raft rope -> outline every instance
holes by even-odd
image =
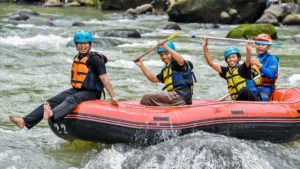
[[[284,96],[288,91],[292,89],[295,90],[300,96],[300,91],[295,87],[291,87],[285,91],[282,95],[280,101],[265,102],[257,101],[231,101],[233,100],[225,101],[221,101],[223,102],[218,101],[209,103],[204,103],[189,105],[171,106],[169,107],[174,107],[174,108],[178,107],[182,108],[191,107],[200,107],[205,106],[218,105],[226,103],[234,104],[235,103],[253,104],[275,104],[291,104],[296,103],[300,101],[300,98],[297,100],[290,102],[292,101],[286,102],[282,102]],[[158,106],[149,106],[141,105],[137,103],[132,103],[132,102],[130,103],[125,103],[125,105],[134,106],[139,105],[141,107],[150,107],[154,109],[160,109],[160,107]],[[105,101],[108,102],[110,101]]]
[[[294,87],[291,87],[285,91],[282,95],[280,101],[280,103],[283,99],[283,98],[288,91],[292,89],[295,90],[300,96],[300,91]],[[299,98],[299,100],[300,100],[300,99]]]

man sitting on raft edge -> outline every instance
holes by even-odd
[[[42,119],[46,120],[50,119],[54,121],[57,121],[63,118],[67,115],[72,112],[75,107],[82,102],[90,100],[96,100],[101,98],[101,94],[103,91],[103,87],[107,90],[111,98],[111,104],[118,106],[118,100],[115,96],[112,85],[107,76],[105,63],[107,62],[107,57],[100,53],[96,52],[91,52],[92,36],[90,32],[85,30],[82,30],[75,33],[74,37],[74,41],[78,54],[74,57],[72,66],[71,71],[71,83],[72,87],[69,89],[64,91],[49,99],[23,118],[19,118],[12,115],[9,116],[10,121],[20,128],[24,128],[25,125],[29,129],[30,129],[39,123]]]

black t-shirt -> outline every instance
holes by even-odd
[[[92,56],[88,59],[87,64],[88,68],[95,74],[95,76],[99,77],[99,75],[106,74],[106,67],[103,61],[99,56],[95,55],[93,56]]]
[[[86,64],[90,71],[92,71],[92,72],[95,76],[99,78],[99,82],[102,89],[104,86],[99,76],[103,74],[106,74],[106,68],[105,64],[101,58],[99,56],[95,55],[94,56],[90,56],[90,58],[88,59]],[[79,59],[82,59],[82,57],[79,57]]]
[[[245,63],[245,61],[243,64],[238,67],[238,72],[240,76],[246,79],[252,79],[251,72],[251,66],[247,67]],[[229,69],[228,65],[227,67],[221,66],[222,73],[219,74],[222,78],[226,79],[226,74],[229,70]]]
[[[181,98],[188,104],[192,104],[192,94],[190,85],[185,87],[179,88],[180,89],[175,89],[175,91],[180,97]],[[185,61],[183,66],[178,65],[177,61],[173,60],[171,60],[171,69],[174,70],[182,72],[187,72],[188,70],[188,66],[186,62]],[[163,72],[164,68],[163,68],[160,73],[156,75],[160,82],[164,83],[163,78]]]

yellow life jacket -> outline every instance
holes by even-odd
[[[163,71],[163,81],[165,85],[166,86],[162,89],[164,90],[165,89],[168,91],[173,91],[173,90],[188,86],[192,88],[194,83],[193,81],[193,77],[196,83],[196,79],[192,70],[193,67],[191,62],[189,61],[184,61],[186,62],[188,66],[188,70],[187,72],[183,72],[175,70],[172,70],[171,62],[168,63],[165,67]]]
[[[251,70],[252,76],[254,80],[255,86],[257,87],[262,85],[262,78],[260,74],[261,74],[259,68],[255,65],[251,65]]]
[[[245,79],[240,76],[238,72],[238,68],[237,66],[231,74],[230,71],[228,71],[226,72],[226,76],[228,91],[232,99],[232,100],[236,100],[236,99],[241,88],[246,87],[246,83]]]
[[[236,100],[236,99],[238,96],[239,92],[243,87],[254,88],[255,88],[261,85],[262,83],[260,72],[257,66],[252,66],[251,69],[251,73],[254,80],[246,79],[240,76],[238,72],[238,67],[240,66],[237,66],[231,74],[230,71],[226,72],[226,76],[227,82],[228,91],[232,99],[232,100]]]

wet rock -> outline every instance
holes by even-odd
[[[234,17],[238,15],[238,11],[235,9],[230,9],[229,11],[229,15],[232,17]]]
[[[82,5],[75,1],[73,2],[62,5],[65,7],[79,7]]]
[[[162,2],[167,0],[107,0],[106,0],[102,3],[101,8],[103,10],[126,10],[130,8],[137,8],[137,7],[145,4],[149,4],[154,1],[154,4],[158,1],[158,3],[164,3]]]
[[[62,3],[58,0],[49,0],[41,6],[45,7],[62,7]]]
[[[261,18],[259,18],[256,22],[256,23],[267,24],[271,24],[276,26],[280,25],[280,24],[277,18],[273,15],[269,13],[267,13],[263,15],[262,14]]]
[[[161,29],[166,29],[166,30],[170,29],[177,30],[182,30],[180,26],[178,24],[174,23],[169,23],[166,25]]]
[[[220,15],[220,23],[227,24],[231,22],[231,17],[228,13],[223,11]]]
[[[282,23],[288,25],[300,25],[300,14],[296,15],[297,14],[290,14],[292,15],[287,15],[284,19]]]
[[[296,35],[296,36],[288,40],[289,43],[300,43],[300,35]]]
[[[135,9],[131,8],[127,10],[126,11],[125,13],[133,15],[137,16],[135,15],[137,15],[137,11]]]
[[[29,18],[28,20],[19,22],[19,23],[24,24],[31,24],[39,26],[54,26],[53,22],[51,20],[42,18]]]
[[[131,8],[127,10],[123,15],[124,18],[129,19],[136,19],[137,15],[137,12],[132,8]]]
[[[22,9],[20,10],[19,10],[11,14],[11,16],[18,15],[35,16],[40,15],[38,13],[33,11],[29,9]]]
[[[272,15],[276,18],[282,19],[285,16],[290,13],[286,7],[286,5],[273,5],[264,11],[264,15]]]
[[[137,16],[136,15],[132,15],[128,13],[124,13],[122,16],[122,19],[126,19],[133,20],[137,18]]]
[[[71,25],[74,26],[86,26],[83,22],[77,21],[76,21]]]
[[[294,3],[283,3],[281,4],[273,5],[269,7],[269,8],[265,10],[263,15],[255,22],[258,23],[269,23],[275,25],[280,25],[282,21],[283,24],[297,24],[297,16],[293,16],[299,14],[300,14],[300,6]],[[283,20],[285,20],[285,23],[283,23]]]
[[[140,38],[141,36],[139,32],[135,30],[108,30],[110,31],[105,31],[99,34],[102,34],[103,37],[113,37],[128,38]]]
[[[221,27],[217,24],[203,23],[192,23],[188,24],[182,25],[188,27],[188,29],[212,29],[219,28]],[[183,29],[185,29],[184,27]]]
[[[147,12],[151,12],[152,14],[153,8],[154,7],[150,4],[145,4],[140,6],[139,6],[136,8],[135,9],[136,13],[139,14],[146,14]]]
[[[236,11],[241,11],[237,14],[240,17],[232,18],[231,19],[230,23],[252,23],[256,21],[261,15],[266,8],[265,0],[247,0],[239,1],[217,0],[202,1],[196,0],[181,0],[170,7],[167,12],[169,16],[169,21],[180,22],[187,22],[210,23],[220,23],[222,20],[221,16],[221,12],[225,9],[231,9],[233,5]],[[224,12],[229,12],[228,10]]]
[[[277,31],[273,25],[269,24],[243,24],[236,27],[229,31],[229,32],[226,36],[226,38],[230,38],[247,39],[254,39],[258,34],[263,33],[269,34],[272,38],[273,39],[277,39]]]
[[[11,15],[9,18],[9,20],[16,21],[26,20],[29,19],[29,16],[25,15],[20,15],[16,14],[18,15]]]

